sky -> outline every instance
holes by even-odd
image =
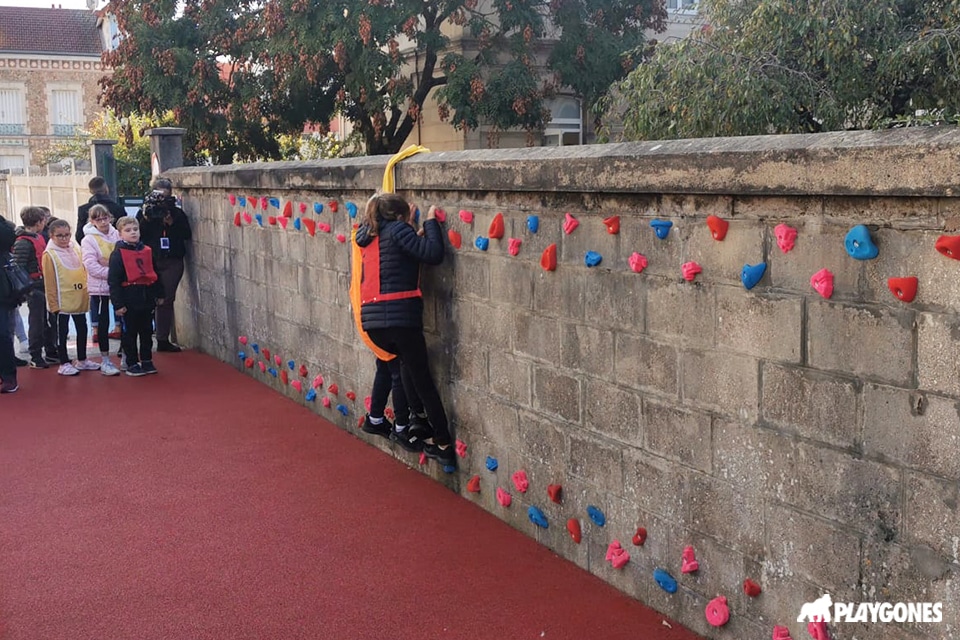
[[[86,0],[0,0],[0,6],[34,7],[39,8],[50,8],[52,4],[67,9],[87,9]]]

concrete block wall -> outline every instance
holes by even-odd
[[[797,619],[801,605],[829,592],[835,601],[943,602],[944,622],[936,624],[831,624],[832,638],[843,639],[960,638],[960,263],[934,251],[936,237],[960,228],[955,176],[960,175],[960,132],[954,129],[919,130],[619,144],[576,148],[451,152],[415,156],[397,168],[398,189],[416,202],[441,206],[464,241],[439,267],[424,269],[425,325],[436,376],[458,436],[470,447],[457,475],[446,476],[433,465],[418,468],[587,570],[711,639],[770,639],[774,624],[789,626],[794,639],[809,636]],[[354,433],[373,377],[373,358],[356,336],[348,299],[349,247],[335,238],[351,230],[344,203],[363,204],[381,181],[384,157],[337,161],[178,169],[171,172],[196,229],[193,251],[178,301],[178,340],[221,358]],[[240,334],[338,384],[348,417],[239,362]],[[245,224],[236,228],[229,194],[326,204],[323,214],[303,214],[333,225],[330,234]],[[877,260],[858,263],[843,251],[843,236],[855,224],[868,224],[881,250]],[[887,291],[886,278],[907,275],[919,278],[918,298],[906,305]],[[716,595],[726,595],[733,616],[723,629],[707,625],[703,608]],[[504,214],[507,234],[483,253],[472,244],[499,211]],[[809,285],[810,276],[825,266],[835,274],[835,293],[825,301]],[[761,282],[749,292],[739,283],[740,267],[759,262],[769,265]],[[618,538],[632,557],[621,571],[604,561],[607,544]],[[779,250],[772,231],[781,222],[799,229],[795,250]],[[663,592],[650,575],[656,566],[669,570],[681,585],[676,595]],[[711,213],[731,222],[725,241],[713,241],[704,221]],[[692,544],[701,563],[697,574],[681,575],[681,551]],[[540,253],[552,242],[559,248],[556,272],[540,269]],[[655,217],[674,221],[668,239],[657,239],[649,224]],[[551,526],[540,530],[526,518],[530,504],[542,508]],[[693,259],[704,269],[692,284],[681,279],[679,267]],[[526,495],[515,491],[509,476],[523,468],[531,481]],[[631,272],[627,258],[636,250],[650,261],[642,275]],[[582,522],[583,542],[575,545],[564,527],[570,517]],[[588,504],[603,509],[608,524],[597,528],[585,514]],[[417,468],[417,458],[373,440],[375,446]],[[746,577],[762,585],[763,595],[749,599],[741,589]],[[549,502],[546,486],[563,484],[563,504]],[[621,233],[610,236],[601,220],[619,214]],[[581,221],[569,236],[560,229],[568,211]],[[510,509],[496,503],[497,486],[514,494]],[[643,548],[629,543],[639,525],[649,532]],[[601,266],[585,267],[587,250],[603,254]],[[467,493],[467,479],[480,474],[482,493]],[[523,239],[518,257],[506,252],[509,237]],[[527,215],[539,215],[539,233],[526,230]],[[500,460],[495,474],[483,466],[487,455]],[[461,208],[475,213],[469,226],[456,215]]]

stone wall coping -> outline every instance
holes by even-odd
[[[825,196],[900,196],[955,197],[960,183],[960,128],[943,126],[885,130],[651,141],[579,146],[433,152],[404,160],[395,171],[399,191],[407,185],[420,191],[486,191],[494,184],[498,192],[660,193]],[[376,190],[380,185],[387,155],[305,162],[278,162],[202,167],[186,167],[170,170],[170,175],[181,188],[312,190]]]

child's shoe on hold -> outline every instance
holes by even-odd
[[[423,445],[423,453],[429,458],[433,458],[446,469],[448,467],[455,470],[457,466],[455,447],[451,445],[441,448],[438,444],[431,443]]]
[[[135,377],[139,377],[144,376],[149,374],[145,371],[144,371],[140,363],[136,363],[128,366],[125,372],[127,376]]]
[[[74,376],[79,374],[79,370],[71,363],[62,363],[58,369],[58,375],[69,376]]]
[[[140,365],[142,371],[146,374],[155,374],[159,372],[151,360],[145,360]]]
[[[78,361],[75,365],[79,371],[96,371],[100,369],[100,364],[89,360]]]
[[[415,435],[411,434],[411,430],[409,426],[403,428],[398,431],[396,426],[390,433],[390,440],[394,442],[407,451],[416,453],[423,451],[423,441]]]
[[[411,412],[410,417],[410,425],[406,428],[410,437],[414,437],[423,442],[433,436],[433,429],[425,415],[421,415]]]
[[[377,425],[372,421],[371,417],[368,413],[360,429],[366,433],[389,439],[390,438],[390,434],[393,430],[393,425],[385,418],[380,418],[381,422]]]
[[[115,376],[120,374],[119,370],[112,362],[109,357],[104,357],[100,365],[100,370],[102,375],[107,376]]]

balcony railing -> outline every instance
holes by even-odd
[[[53,124],[53,135],[63,137],[71,137],[79,133],[81,128],[80,125],[68,124]]]
[[[18,124],[0,123],[0,135],[7,136],[15,136],[24,135],[26,128],[25,124]]]

